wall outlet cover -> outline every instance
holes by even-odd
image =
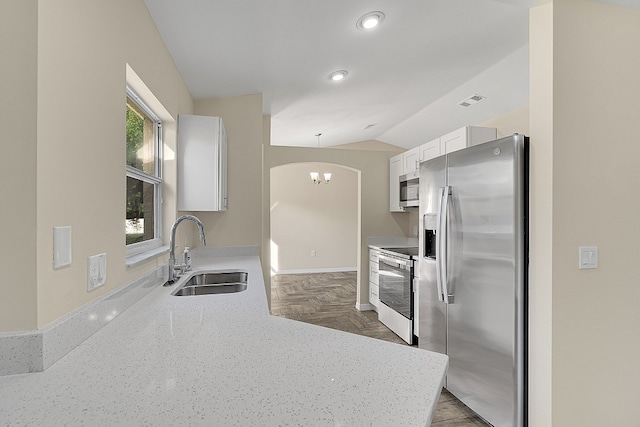
[[[65,226],[61,227],[53,227],[53,267],[55,269],[70,265],[72,263],[71,226]]]
[[[101,254],[88,257],[87,276],[87,288],[89,292],[100,286],[104,285],[106,281],[106,253]]]

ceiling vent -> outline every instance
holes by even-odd
[[[473,105],[485,99],[486,99],[486,97],[476,94],[470,96],[457,104],[464,107],[468,107]]]

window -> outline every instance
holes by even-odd
[[[131,89],[127,88],[126,113],[126,209],[125,228],[127,251],[127,257],[161,246],[161,198],[162,180],[161,167],[162,163],[161,122],[157,117],[139,98]]]

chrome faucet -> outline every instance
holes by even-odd
[[[170,252],[168,268],[169,268],[168,281],[164,286],[174,283],[178,277],[186,271],[187,267],[186,260],[184,264],[176,264],[175,255],[175,236],[177,227],[183,220],[190,220],[195,222],[198,227],[200,235],[200,238],[202,245],[206,246],[206,239],[203,224],[197,217],[190,215],[184,215],[176,219],[176,220],[172,226],[170,236]]]

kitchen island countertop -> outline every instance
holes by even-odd
[[[44,372],[0,377],[0,424],[5,425],[141,425],[168,426],[191,425],[224,426],[424,426],[429,424],[442,387],[448,358],[440,354],[276,317],[269,314],[259,258],[255,256],[194,258],[194,271],[206,269],[242,269],[248,271],[248,289],[240,293],[198,296],[171,296],[187,277],[170,287],[157,287]]]

